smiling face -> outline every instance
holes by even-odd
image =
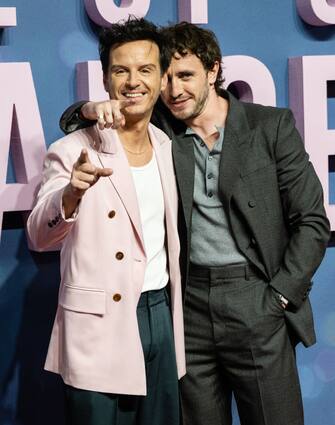
[[[175,117],[184,121],[192,120],[201,114],[205,109],[210,93],[214,88],[214,84],[216,80],[218,69],[217,63],[213,68],[213,70],[207,71],[198,57],[188,52],[185,56],[175,53],[171,61],[167,74],[167,82],[166,86],[162,88],[161,97],[163,101]]]
[[[131,99],[134,103],[124,108],[123,112],[127,121],[131,120],[150,119],[153,108],[160,92],[162,81],[167,79],[165,77],[162,79],[160,67],[159,48],[154,42],[146,40],[139,40],[125,43],[111,48],[109,55],[109,63],[107,73],[104,74],[104,85],[106,90],[109,94],[110,98],[120,100]]]

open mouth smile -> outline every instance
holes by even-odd
[[[133,100],[134,102],[142,100],[145,97],[146,93],[144,92],[125,92],[121,94],[125,97],[125,98]]]

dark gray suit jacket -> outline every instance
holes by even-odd
[[[225,133],[220,165],[219,192],[237,245],[246,258],[257,267],[272,287],[286,297],[291,303],[285,314],[296,342],[302,341],[307,346],[315,343],[315,336],[312,313],[308,295],[312,287],[311,278],[322,260],[329,237],[329,224],[323,206],[323,194],[321,185],[305,150],[300,136],[295,127],[295,123],[292,113],[288,110],[240,102],[227,92],[222,90],[222,94],[229,102],[229,111],[225,127]],[[151,121],[166,132],[173,141],[173,154],[181,204],[179,218],[179,228],[182,251],[181,258],[181,267],[185,287],[187,282],[192,214],[194,177],[194,155],[192,138],[184,137],[185,126],[182,122],[175,120],[168,110],[158,101]],[[78,121],[78,108],[82,104],[76,104],[65,112],[61,119],[61,127],[65,133],[88,124]]]

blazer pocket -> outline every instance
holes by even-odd
[[[106,314],[106,294],[104,290],[100,289],[87,288],[81,287],[65,284],[62,288],[59,298],[59,305],[66,309],[78,312],[102,315]]]

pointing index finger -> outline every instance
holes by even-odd
[[[89,163],[90,161],[88,155],[88,153],[86,149],[82,149],[80,155],[78,159],[78,164],[81,165],[85,163]]]
[[[97,168],[96,171],[96,175],[98,178],[101,177],[107,177],[113,174],[113,170],[110,168]]]

